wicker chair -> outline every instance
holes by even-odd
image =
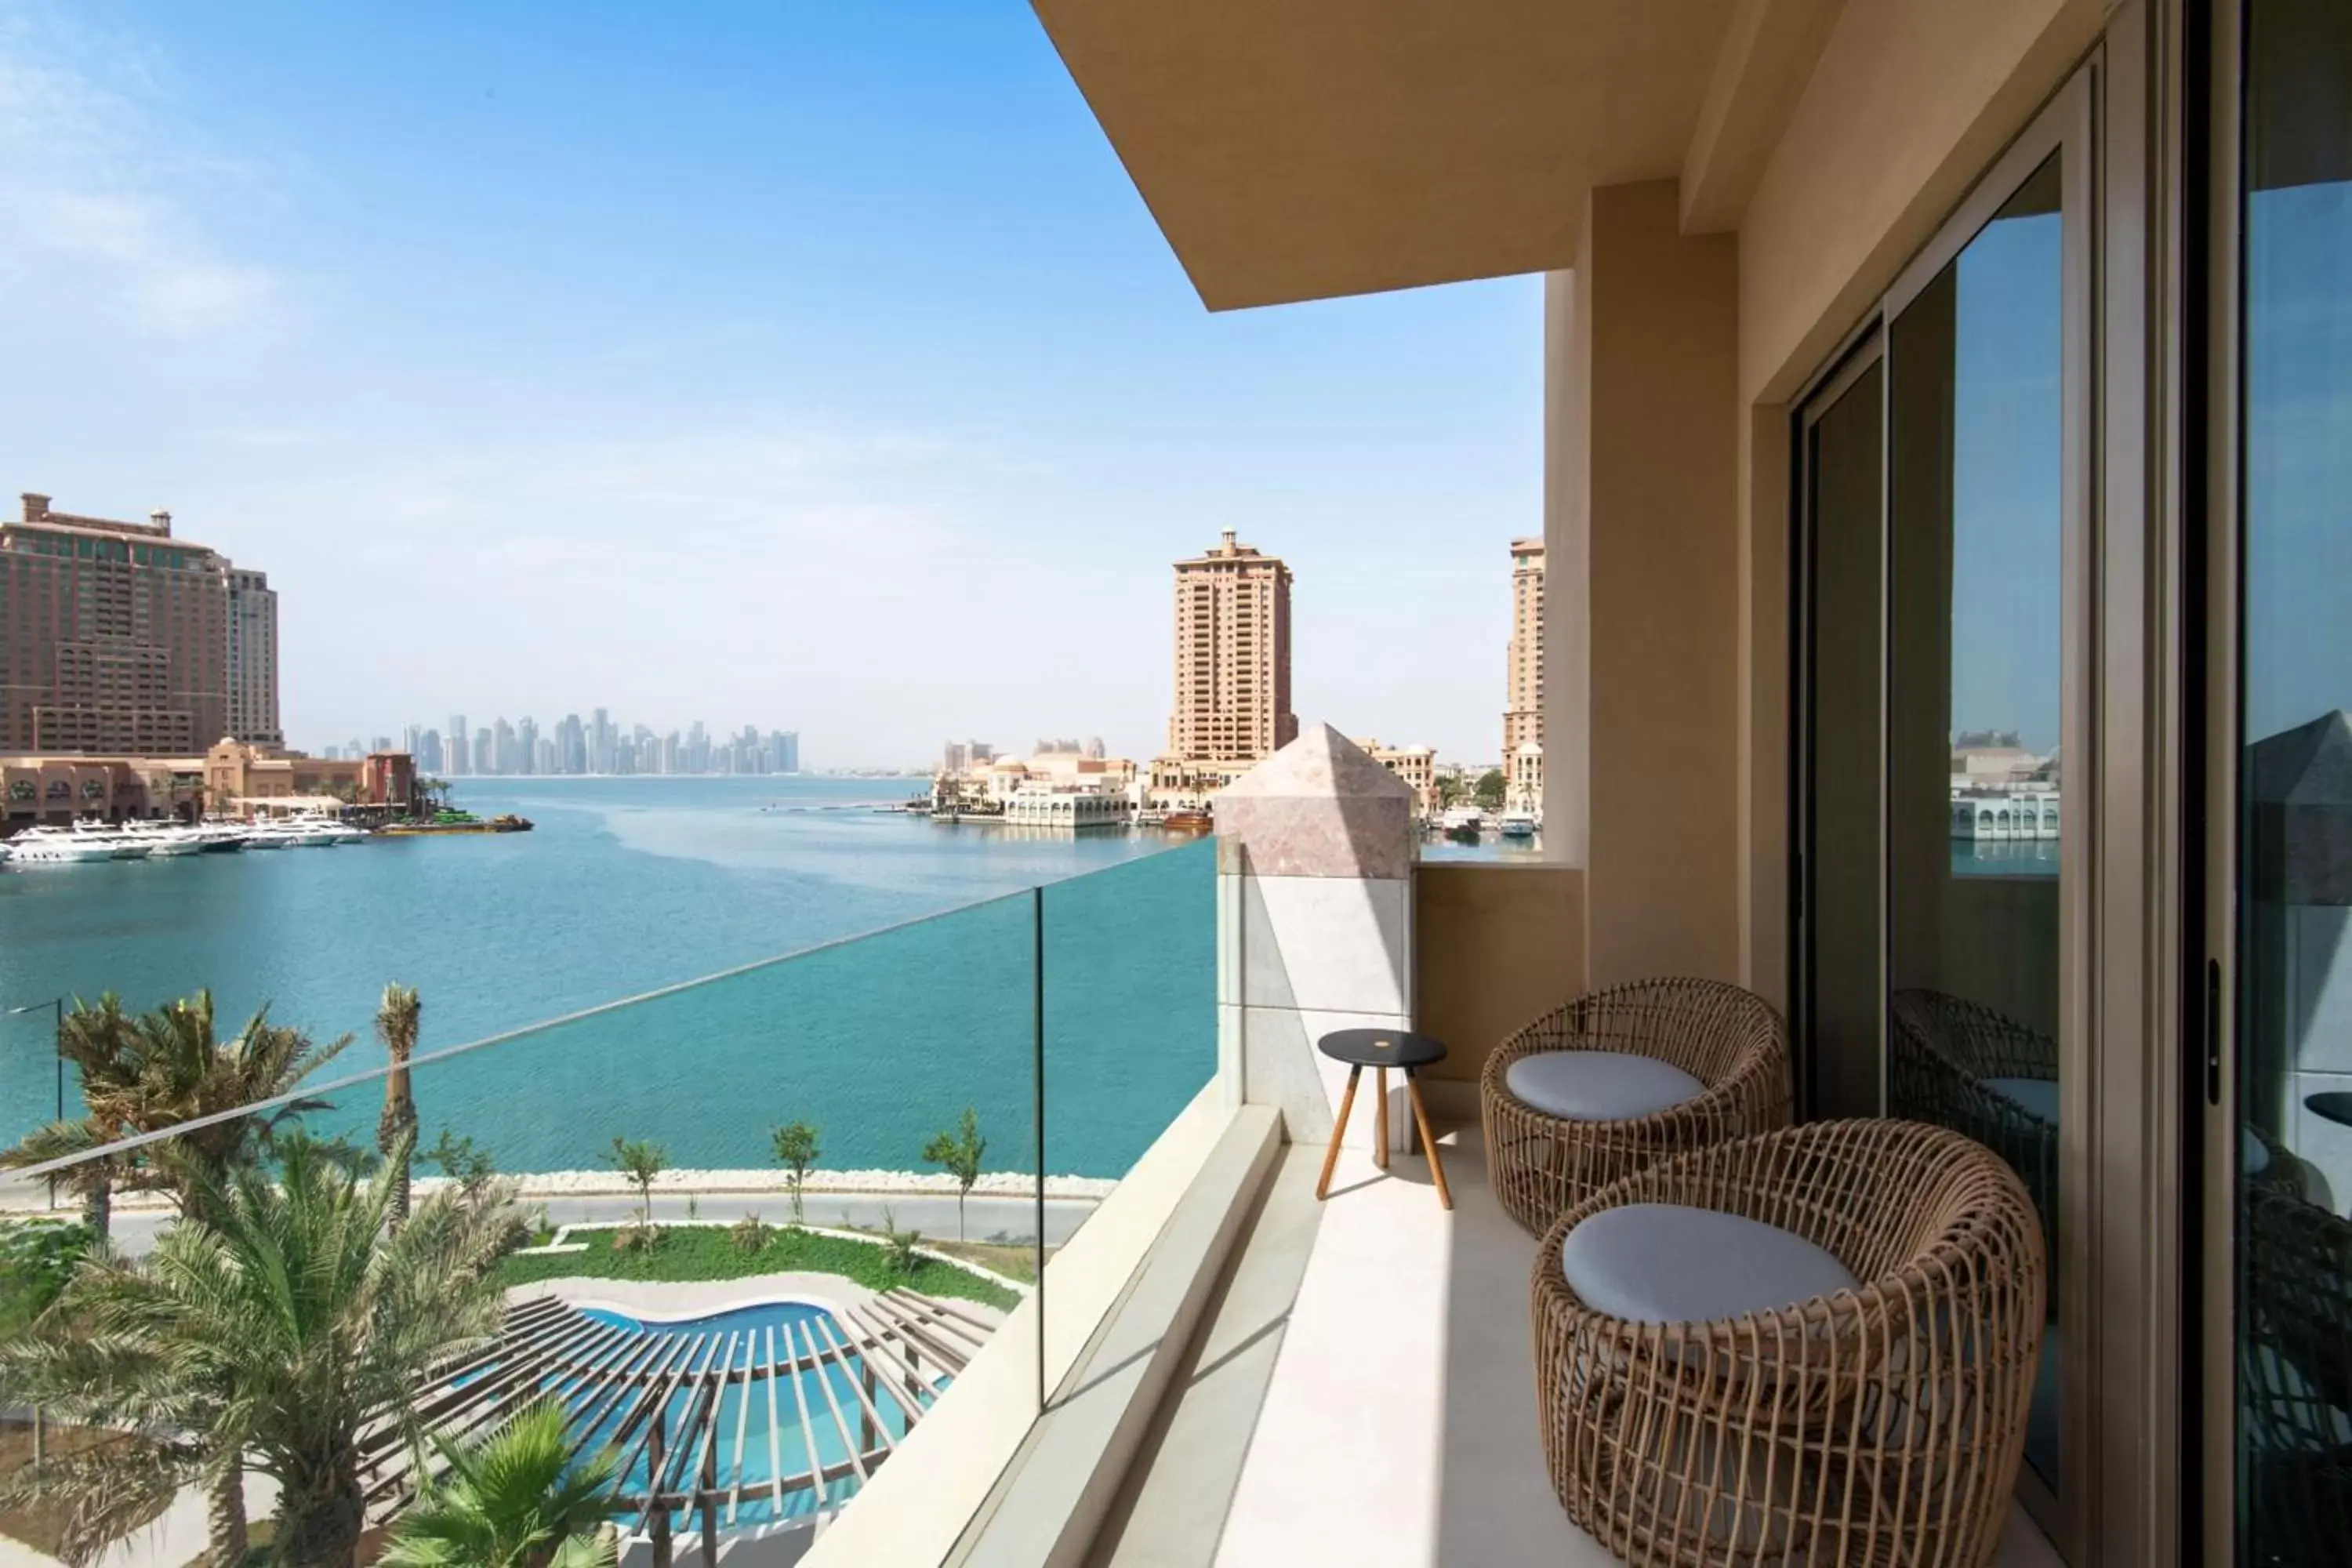
[[[1562,1211],[1609,1184],[1664,1155],[1788,1125],[1790,1109],[1789,1051],[1785,1026],[1769,1002],[1739,987],[1706,979],[1675,978],[1643,981],[1593,992],[1524,1026],[1488,1057],[1481,1075],[1482,1120],[1491,1180],[1503,1206],[1531,1232],[1540,1234]],[[1511,1093],[1507,1081],[1512,1063],[1544,1052],[1598,1050],[1639,1054],[1664,1061],[1701,1080],[1706,1092],[1649,1116],[1608,1121],[1566,1120],[1529,1105]]]
[[[2017,1096],[1989,1086],[1990,1080],[2051,1085],[2053,1102],[2059,1074],[2057,1040],[1980,1004],[1930,990],[1904,990],[1892,997],[1893,1026],[1886,1105],[1890,1115],[1951,1127],[2000,1153],[2020,1175],[2042,1218],[2046,1255],[2055,1259],[2059,1191],[2059,1127],[2055,1116],[2045,1117]]]
[[[2278,1186],[2249,1183],[2242,1191],[2242,1232],[2246,1248],[2238,1346],[2240,1415],[2253,1561],[2294,1565],[2342,1564],[2352,1532],[2352,1223]]]
[[[1620,1181],[1563,1215],[1543,1239],[1532,1278],[1532,1310],[1540,1433],[1553,1486],[1572,1520],[1628,1563],[1678,1565],[1782,1563],[1986,1564],[1996,1548],[2021,1458],[2044,1317],[2042,1231],[2016,1174],[1984,1148],[1948,1130],[1885,1120],[1811,1123],[1681,1155]],[[1712,1323],[1638,1323],[1603,1315],[1580,1301],[1562,1274],[1561,1244],[1575,1226],[1604,1210],[1638,1204],[1671,1204],[1719,1211],[1780,1228],[1826,1250],[1859,1281],[1859,1288]]]

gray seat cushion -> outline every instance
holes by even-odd
[[[1580,1300],[1596,1310],[1624,1321],[1648,1323],[1711,1321],[1782,1308],[1859,1286],[1853,1275],[1830,1252],[1792,1233],[1738,1215],[1676,1205],[1640,1204],[1604,1210],[1579,1224],[1562,1241],[1562,1276]]]
[[[1571,1049],[1529,1055],[1512,1062],[1506,1070],[1505,1084],[1511,1095],[1534,1109],[1565,1120],[1593,1121],[1619,1121],[1648,1116],[1700,1096],[1707,1088],[1699,1079],[1670,1064],[1639,1054]]]
[[[1981,1080],[1982,1087],[2003,1098],[2035,1118],[2053,1127],[2060,1123],[2060,1084],[2054,1079],[2012,1077],[1994,1077]]]

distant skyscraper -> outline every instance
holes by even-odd
[[[209,548],[173,537],[170,513],[158,510],[142,524],[54,512],[47,495],[26,493],[20,521],[0,520],[0,563],[10,582],[0,612],[0,751],[188,756],[221,740],[229,724],[228,563]]]
[[[414,752],[417,768],[427,775],[439,775],[445,773],[445,763],[441,733],[437,730],[427,728],[421,731]]]
[[[1170,721],[1169,752],[1186,761],[1250,762],[1267,756],[1296,737],[1298,722],[1291,709],[1291,575],[1285,563],[1236,542],[1234,531],[1225,530],[1220,544],[1200,557],[1175,563],[1175,710]]]
[[[226,580],[226,682],[227,735],[241,741],[272,745],[283,742],[279,713],[278,618],[278,596],[262,572],[237,568],[224,560],[221,563]]]
[[[468,749],[470,732],[464,714],[460,713],[450,716],[446,735],[447,775],[453,777],[465,775],[471,771]]]
[[[493,731],[487,727],[476,731],[472,750],[470,773],[484,775],[492,774],[497,771]]]
[[[1503,758],[1507,769],[1522,743],[1542,742],[1542,650],[1544,622],[1545,542],[1540,538],[1523,538],[1511,541],[1512,579],[1512,630],[1507,651],[1507,705],[1503,717]]]
[[[517,756],[517,732],[504,717],[500,716],[494,721],[491,772],[500,775],[511,774],[520,771]]]
[[[517,772],[529,774],[539,771],[538,730],[534,720],[527,714],[517,724]]]
[[[609,773],[614,771],[614,734],[606,709],[600,707],[593,710],[589,739],[589,759],[588,771],[599,773]]]
[[[559,771],[567,774],[579,774],[588,772],[588,763],[585,733],[581,720],[576,713],[567,713],[558,727],[557,746],[560,755]]]
[[[540,737],[535,742],[533,753],[534,772],[541,774],[553,774],[559,771],[554,741],[549,737]]]
[[[777,753],[777,771],[785,773],[796,773],[801,771],[798,747],[800,742],[797,731],[782,731],[775,736]]]

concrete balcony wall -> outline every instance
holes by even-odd
[[[1536,863],[1431,862],[1417,867],[1412,882],[1415,1027],[1448,1041],[1450,1056],[1430,1076],[1474,1086],[1489,1054],[1511,1032],[1584,990],[1584,873],[1573,867]]]

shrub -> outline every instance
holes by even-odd
[[[918,1249],[921,1237],[919,1230],[898,1231],[894,1214],[886,1205],[883,1215],[884,1231],[887,1243],[887,1259],[891,1269],[901,1275],[912,1275],[921,1268],[925,1260]]]
[[[0,1221],[0,1335],[9,1334],[29,1324],[53,1302],[92,1243],[93,1232],[84,1224],[44,1217]]]
[[[614,1252],[651,1252],[659,1246],[662,1232],[649,1223],[639,1221],[617,1226],[611,1233],[610,1246]]]
[[[746,1254],[755,1254],[766,1248],[773,1235],[772,1228],[755,1214],[747,1214],[730,1228],[730,1241],[737,1251]]]

